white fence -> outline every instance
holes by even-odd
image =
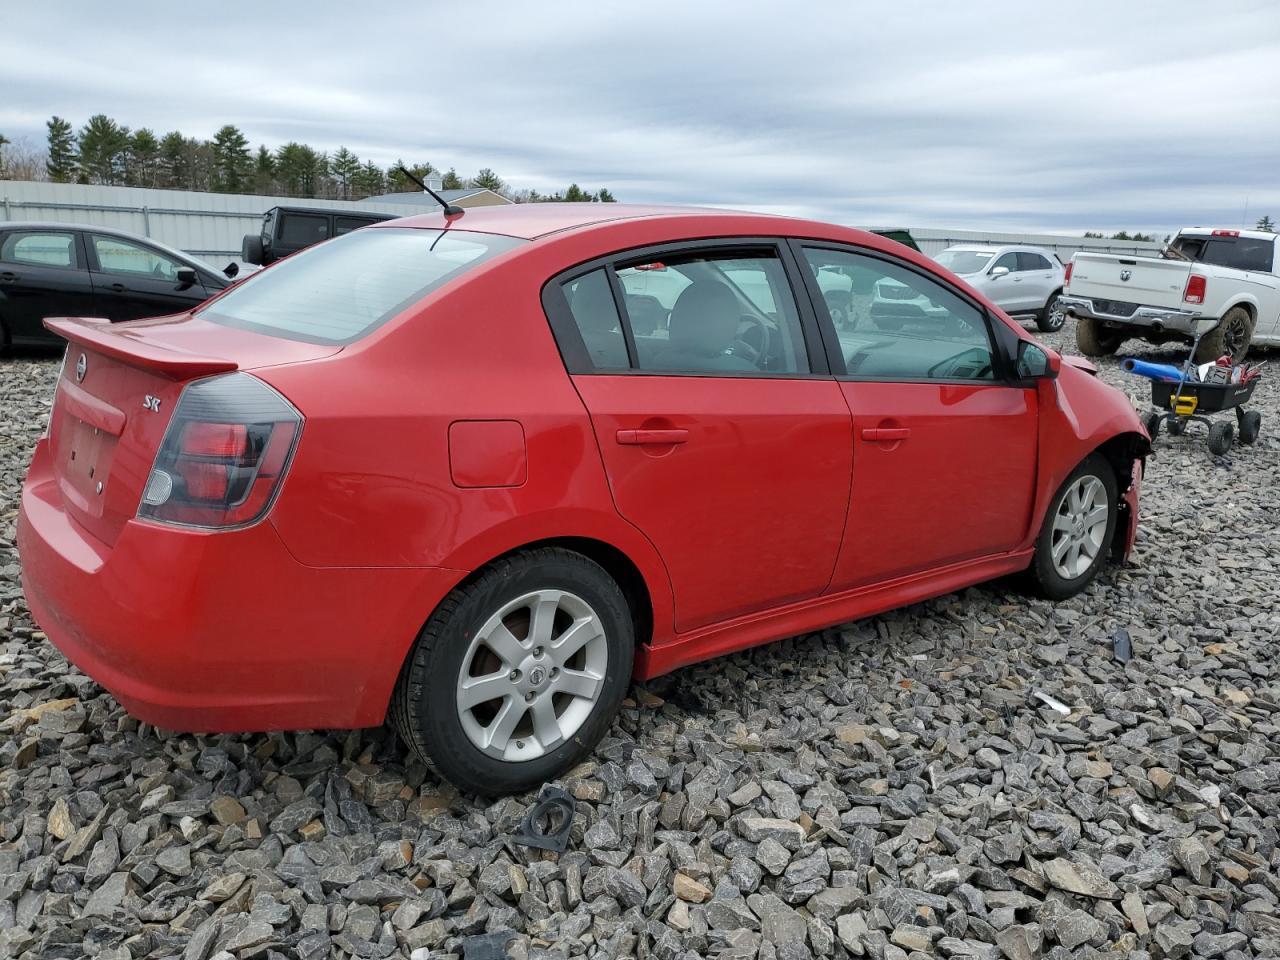
[[[219,269],[229,260],[239,260],[243,234],[257,232],[263,213],[277,205],[304,206],[381,213],[405,216],[423,212],[421,206],[330,200],[314,200],[269,196],[241,195],[120,187],[16,181],[0,181],[0,222],[26,220],[84,224],[116,228],[152,238],[207,261]]]
[[[256,231],[263,213],[277,205],[307,206],[409,215],[424,212],[420,204],[408,205],[150,189],[0,180],[0,220],[36,220],[108,226],[151,237],[222,267],[226,260],[238,260],[243,235]],[[953,244],[1028,244],[1048,248],[1065,262],[1078,250],[1136,255],[1158,255],[1162,244],[1088,239],[1070,236],[914,228],[910,231],[925,254],[933,255]]]

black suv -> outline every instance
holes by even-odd
[[[61,339],[43,327],[42,319],[52,316],[90,316],[122,321],[187,311],[229,285],[239,267],[231,264],[225,274],[177,250],[136,235],[104,227],[58,223],[0,222],[0,350],[14,343],[61,343]]]
[[[370,224],[396,218],[392,215],[344,210],[276,206],[264,215],[261,231],[256,234],[246,234],[243,239],[241,259],[247,263],[265,266],[306,247]]]

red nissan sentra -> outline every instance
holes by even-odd
[[[413,749],[461,787],[483,793],[520,791],[561,773],[590,750],[607,729],[630,684],[713,656],[895,607],[1020,570],[1049,598],[1071,597],[1133,545],[1146,436],[1125,396],[1033,340],[988,301],[925,257],[870,233],[814,222],[709,210],[542,203],[423,216],[372,226],[296,254],[186,314],[114,325],[87,318],[46,322],[69,341],[47,438],[39,441],[23,491],[18,536],[31,613],[58,648],[144,722],[192,732],[351,727],[393,722]]]

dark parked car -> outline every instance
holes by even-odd
[[[58,343],[61,339],[41,325],[47,316],[96,316],[119,322],[184,311],[198,304],[232,283],[230,277],[187,255],[151,240],[111,228],[53,223],[0,222],[0,350],[12,344]]]
[[[277,206],[265,213],[260,233],[246,234],[243,239],[241,259],[246,263],[264,266],[307,247],[373,223],[393,219],[394,215],[304,207],[285,207]]]

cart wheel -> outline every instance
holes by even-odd
[[[1261,414],[1257,411],[1248,411],[1241,414],[1239,418],[1239,437],[1241,442],[1248,445],[1255,443],[1259,435],[1261,426]]]
[[[1167,424],[1168,433],[1173,436],[1180,436],[1185,432],[1186,426],[1186,421],[1176,417],[1171,417]]]
[[[1164,415],[1159,411],[1152,410],[1145,414],[1142,419],[1143,424],[1151,440],[1154,441],[1158,435]]]
[[[1210,451],[1216,455],[1223,456],[1229,451],[1232,444],[1235,432],[1235,426],[1229,421],[1220,421],[1213,423],[1209,430],[1208,443]]]

